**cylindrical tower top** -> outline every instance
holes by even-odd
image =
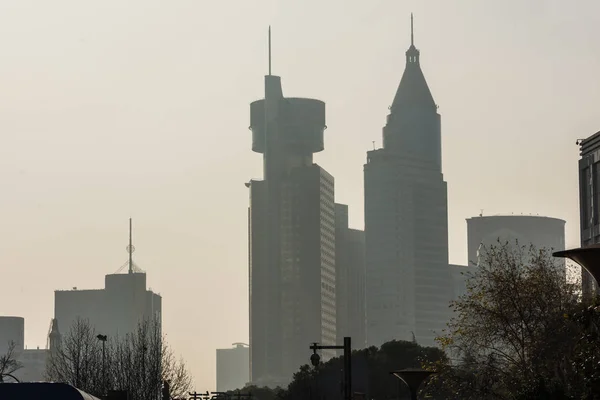
[[[279,106],[277,137],[281,140],[281,144],[289,151],[296,154],[311,154],[324,150],[325,110],[325,103],[319,100],[306,98],[282,98]],[[252,132],[252,150],[259,153],[265,153],[265,100],[261,99],[250,104],[251,114],[251,121],[250,128]]]

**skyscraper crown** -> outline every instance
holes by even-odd
[[[411,13],[411,44],[406,53],[406,66],[391,107],[391,112],[393,113],[404,108],[437,108],[420,66],[420,51],[414,46],[414,41],[413,17]]]

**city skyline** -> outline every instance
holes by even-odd
[[[43,345],[51,313],[53,290],[73,287],[97,287],[103,276],[117,270],[123,260],[126,241],[123,221],[132,216],[137,220],[137,258],[149,275],[149,285],[165,297],[164,327],[170,341],[189,364],[198,387],[214,387],[214,349],[247,339],[247,262],[246,191],[242,183],[260,174],[261,162],[248,151],[247,104],[261,94],[260,77],[266,73],[265,28],[271,22],[274,30],[274,72],[285,78],[286,92],[325,99],[328,106],[327,151],[316,159],[336,177],[336,201],[350,205],[350,226],[362,229],[362,166],[374,139],[378,148],[386,108],[403,67],[409,14],[414,10],[419,46],[426,54],[425,73],[444,117],[444,170],[449,186],[450,263],[466,264],[466,219],[480,213],[537,213],[567,220],[567,248],[578,246],[577,175],[578,150],[574,141],[599,130],[593,106],[599,101],[594,76],[600,62],[592,36],[595,3],[579,6],[577,13],[555,2],[538,9],[515,5],[475,6],[466,18],[467,3],[454,8],[436,2],[423,6],[348,3],[347,14],[335,28],[326,28],[324,21],[337,14],[327,5],[308,34],[295,33],[303,24],[291,24],[292,17],[305,18],[319,8],[311,2],[274,11],[273,3],[261,3],[265,16],[244,23],[244,6],[229,19],[246,35],[222,35],[218,41],[206,34],[223,30],[203,16],[204,25],[197,20],[203,9],[185,2],[160,15],[148,4],[149,16],[139,17],[140,31],[129,31],[120,15],[112,16],[114,2],[98,8],[75,7],[69,16],[98,14],[88,26],[62,17],[74,31],[60,30],[37,42],[53,22],[30,16],[27,6],[13,5],[0,17],[5,38],[24,31],[20,39],[4,44],[8,62],[0,68],[5,95],[0,110],[4,110],[0,124],[9,145],[2,150],[0,177],[13,189],[0,202],[3,221],[12,228],[1,233],[0,270],[19,282],[1,294],[2,311],[27,319],[26,345]],[[205,309],[227,284],[229,299],[217,315]],[[227,332],[203,332],[199,344],[198,331],[207,323],[227,327]],[[154,36],[159,21],[179,29]],[[543,137],[544,157],[531,156]],[[582,61],[577,75],[570,74],[571,60]],[[510,151],[511,163],[499,165],[500,155]],[[110,36],[105,30],[106,19],[117,25]],[[12,304],[19,298],[36,299],[32,304]],[[225,19],[225,8],[215,11]],[[138,14],[133,6],[125,14]]]

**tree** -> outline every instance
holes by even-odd
[[[7,352],[4,355],[0,356],[0,383],[3,383],[5,378],[12,378],[13,380],[17,380],[14,375],[15,372],[22,368],[22,365],[18,362],[15,350],[16,349],[16,345],[13,341],[9,341]]]
[[[146,321],[140,323],[135,331],[121,338],[109,338],[103,355],[102,344],[92,326],[85,320],[78,319],[64,338],[59,348],[51,353],[47,368],[47,375],[50,380],[65,382],[96,396],[104,395],[108,388],[116,390],[125,390],[129,392],[129,398],[133,400],[148,400],[159,399],[164,380],[169,382],[172,397],[177,398],[186,395],[191,386],[191,378],[183,361],[176,359],[172,350],[168,345],[161,332],[160,325]]]
[[[451,320],[445,333],[438,340],[453,359],[453,366],[449,363],[432,366],[443,372],[436,378],[444,383],[445,389],[454,396],[449,398],[472,399],[552,398],[560,399],[568,395],[581,395],[581,375],[577,375],[572,361],[578,345],[577,337],[581,327],[568,317],[579,307],[579,286],[565,279],[564,268],[551,256],[551,250],[500,243],[485,249],[477,272],[469,277],[467,284],[467,293],[451,304],[456,316]]]
[[[400,390],[400,395],[407,395],[408,391],[390,372],[399,369],[421,367],[423,363],[441,362],[445,360],[445,355],[440,349],[420,346],[416,343],[404,341],[390,341],[379,348],[373,347],[352,352],[352,371],[353,393],[364,393],[366,399],[382,400],[397,397]],[[249,388],[241,389],[242,394],[250,392],[258,400],[302,400],[313,399],[342,400],[343,357],[335,357],[315,368],[308,365],[302,365],[295,374],[287,389]],[[311,356],[307,346],[307,359]]]
[[[77,319],[74,323],[69,332],[62,340],[60,347],[51,351],[47,363],[47,375],[49,380],[68,383],[79,389],[92,394],[103,394],[104,384],[102,369],[102,351],[94,329],[87,320]]]

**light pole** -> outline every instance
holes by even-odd
[[[344,400],[352,400],[352,393],[351,370],[351,337],[344,337],[344,342],[343,346],[334,346],[320,345],[317,343],[313,343],[309,348],[314,351],[310,358],[311,364],[315,367],[319,366],[320,361],[320,357],[316,350],[329,349],[335,349],[337,350],[342,349],[344,352],[344,383],[343,388],[344,396]]]
[[[105,347],[107,339],[107,335],[104,335],[98,334],[96,338],[102,342],[102,359],[103,383],[103,387],[105,394],[106,394],[108,390],[106,369],[105,358]]]
[[[431,375],[436,372],[419,369],[402,369],[404,370],[394,371],[389,373],[395,376],[402,381],[407,385],[410,391],[411,396],[411,400],[417,400],[418,389],[425,380]]]

